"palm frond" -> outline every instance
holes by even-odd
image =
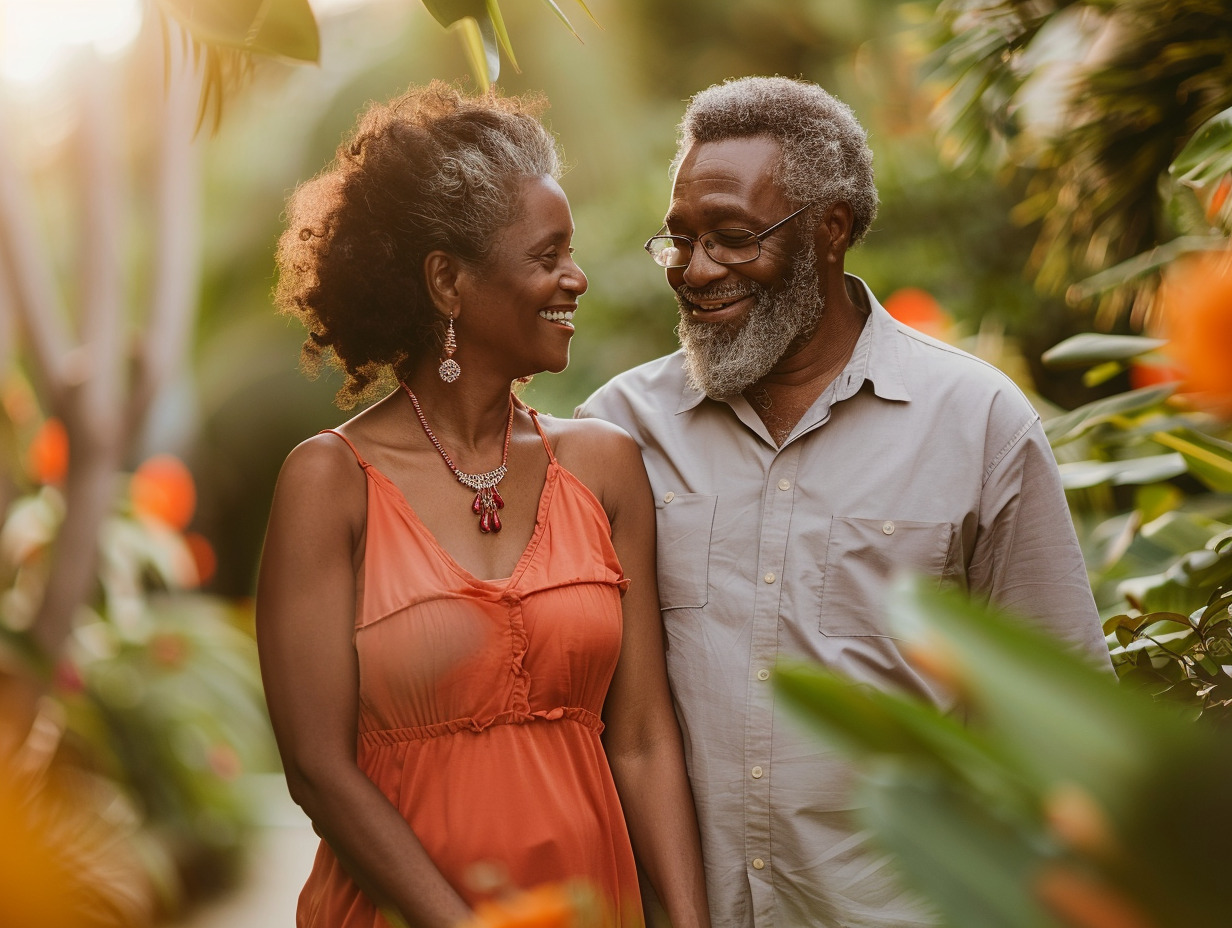
[[[220,123],[225,96],[244,83],[251,74],[254,55],[315,63],[319,60],[320,44],[317,22],[307,0],[155,0],[164,41],[166,73],[170,74],[169,43],[169,21],[174,21],[191,47],[193,64],[201,70],[202,82],[197,125],[198,132],[211,112],[214,130]]]

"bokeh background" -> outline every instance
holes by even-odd
[[[204,55],[157,0],[5,0],[0,3],[0,576],[0,758],[14,757],[0,800],[0,877],[41,924],[140,924],[186,918],[257,869],[251,834],[278,774],[253,655],[251,603],[264,525],[279,465],[294,444],[343,418],[331,402],[341,378],[305,379],[297,369],[302,330],[272,310],[273,251],[287,194],[325,165],[364,104],[436,78],[477,86],[462,44],[417,0],[310,0],[320,34],[318,62]],[[847,262],[897,315],[1004,368],[1050,420],[1113,652],[1158,692],[1178,684],[1198,716],[1225,692],[1224,657],[1201,628],[1142,662],[1152,615],[1188,616],[1222,600],[1232,569],[1227,547],[1232,469],[1225,409],[1174,398],[1187,373],[1160,350],[1167,337],[1159,280],[1187,252],[1223,253],[1228,234],[1229,86],[1232,16],[1222,2],[931,2],[795,0],[590,0],[588,9],[560,0],[575,35],[542,2],[507,0],[501,7],[521,71],[503,61],[499,88],[547,95],[546,120],[565,150],[578,260],[589,276],[568,371],[535,377],[524,398],[562,417],[611,375],[674,349],[674,299],[640,245],[662,223],[677,123],[689,94],[732,76],[777,73],[816,81],[850,104],[869,132],[882,204],[872,231]],[[1198,275],[1214,327],[1197,340],[1218,369],[1231,350],[1226,263]],[[15,811],[32,783],[47,799],[34,818]],[[93,915],[55,889],[70,870]],[[1042,358],[1060,342],[1071,347],[1050,365]],[[202,110],[201,76],[216,82]]]

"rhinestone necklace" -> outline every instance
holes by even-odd
[[[482,533],[499,533],[502,527],[498,512],[505,504],[496,487],[507,473],[507,463],[515,411],[513,395],[510,393],[509,415],[501,464],[496,469],[480,474],[465,473],[456,466],[428,424],[417,398],[404,381],[400,383],[407,394],[426,435],[457,480],[466,487],[476,492],[471,511],[479,517],[479,528]]]

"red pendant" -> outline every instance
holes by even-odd
[[[502,527],[497,511],[504,507],[504,502],[494,487],[482,489],[478,491],[472,505],[472,512],[479,515],[479,530],[484,533],[498,533]]]

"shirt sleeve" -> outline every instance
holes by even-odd
[[[1037,417],[993,463],[982,488],[977,535],[968,573],[970,591],[1011,612],[1026,617],[1051,636],[1070,644],[1102,667],[1111,667],[1108,651],[1057,467],[1041,423]]]

